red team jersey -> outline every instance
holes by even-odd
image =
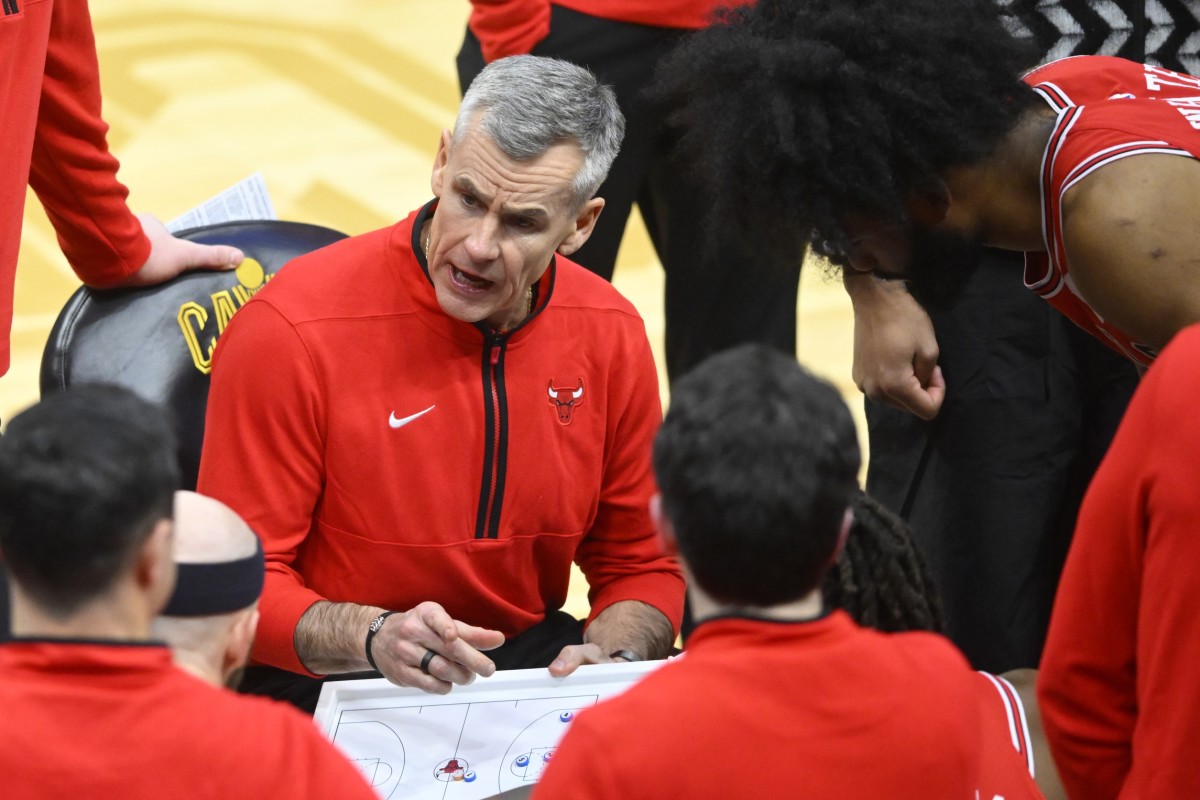
[[[762,800],[841,798],[1031,800],[1041,797],[1028,768],[1027,730],[1016,694],[1006,682],[970,671],[961,655],[942,637],[926,633],[884,634],[857,626],[842,610],[817,620],[788,622],[742,617],[711,618],[697,627],[683,656],[663,666],[624,693],[581,713],[572,723],[534,792],[534,798],[606,799],[735,797]]]
[[[1044,797],[1035,781],[1035,764],[1028,723],[1022,701],[1013,685],[1003,677],[979,671],[978,687],[983,713],[983,731],[981,776],[980,785],[993,794],[985,796],[981,791],[980,800],[1014,800]]]
[[[1076,323],[1119,352],[1146,366],[1154,360],[1155,352],[1102,319],[1075,290],[1064,244],[1061,205],[1065,193],[1096,170],[1125,157],[1148,154],[1168,154],[1200,159],[1200,78],[1113,57],[1079,56],[1052,62],[1029,73],[1024,80],[1059,113],[1044,156],[1041,175],[1043,232],[1047,253],[1026,253],[1025,283]]]
[[[378,800],[360,772],[304,715],[287,705],[216,688],[175,667],[167,647],[150,642],[99,642],[21,639],[0,646],[0,796],[6,800],[34,800],[38,798],[87,798],[93,800],[284,798],[292,800]]]

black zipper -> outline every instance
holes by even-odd
[[[3,4],[3,8],[5,15],[14,15],[20,12],[17,2],[17,0],[2,0]]]
[[[475,534],[476,539],[497,538],[502,507],[507,463],[508,418],[506,392],[504,384],[504,363],[507,334],[490,330],[483,349],[481,362],[482,372],[483,401],[485,412],[485,451]]]
[[[483,398],[485,413],[485,451],[475,533],[475,539],[498,538],[507,469],[508,425],[507,393],[505,385],[505,362],[507,341],[513,334],[531,322],[540,312],[540,287],[536,284],[532,287],[531,304],[532,313],[513,329],[506,331],[492,329],[486,322],[475,323],[485,338],[481,363]]]

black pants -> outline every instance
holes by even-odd
[[[11,614],[7,571],[4,566],[0,563],[0,642],[4,642],[11,638]]]
[[[666,368],[673,380],[710,354],[747,341],[765,342],[789,354],[795,353],[796,307],[800,263],[770,264],[749,248],[719,236],[706,237],[704,193],[690,182],[682,167],[671,160],[672,141],[661,120],[661,113],[643,98],[643,90],[650,84],[656,63],[687,33],[679,30],[613,22],[552,5],[550,34],[533,48],[532,54],[562,58],[587,67],[603,82],[613,87],[627,122],[624,143],[599,194],[607,202],[591,238],[571,258],[606,279],[612,278],[618,250],[633,203],[637,203],[665,273]],[[456,61],[463,91],[484,66],[478,40],[469,30]]]
[[[562,611],[551,611],[544,620],[523,633],[506,641],[503,646],[485,653],[500,670],[548,667],[564,646],[583,643],[583,622]],[[378,672],[347,673],[320,679],[305,676],[272,667],[254,666],[246,669],[239,691],[248,694],[264,695],[290,703],[310,715],[314,713],[323,683],[327,680],[343,680],[381,677]]]
[[[1133,365],[1089,335],[1021,285],[1021,255],[993,251],[950,311],[932,314],[947,384],[946,401],[937,419],[927,422],[890,407],[867,402],[870,445],[867,491],[907,520],[940,585],[949,635],[977,668],[995,672],[1038,665],[1059,576],[1084,492],[1115,431],[1138,379]]]

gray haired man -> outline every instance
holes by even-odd
[[[519,55],[487,66],[467,91],[453,131],[441,135],[432,173],[433,201],[392,227],[349,239],[293,262],[237,314],[216,352],[199,488],[237,511],[263,539],[267,572],[254,660],[243,687],[313,707],[321,678],[375,670],[395,683],[443,693],[497,669],[543,667],[562,676],[584,663],[664,657],[672,644],[682,610],[683,584],[677,564],[660,549],[647,508],[654,486],[648,457],[661,414],[656,372],[641,318],[611,285],[566,259],[586,241],[605,202],[595,195],[621,142],[624,123],[611,91],[585,69],[553,59]],[[581,622],[562,612],[573,561],[589,581],[590,615]]]

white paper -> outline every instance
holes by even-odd
[[[539,778],[576,714],[607,697],[616,696],[664,661],[583,666],[566,678],[554,678],[544,669],[502,671],[466,686],[455,686],[449,695],[435,695],[395,686],[383,679],[325,682],[313,719],[325,735],[341,748],[382,798],[475,800],[530,784]]]
[[[166,224],[167,229],[173,233],[206,225],[235,221],[256,220],[274,220],[278,218],[262,175],[256,172]]]

